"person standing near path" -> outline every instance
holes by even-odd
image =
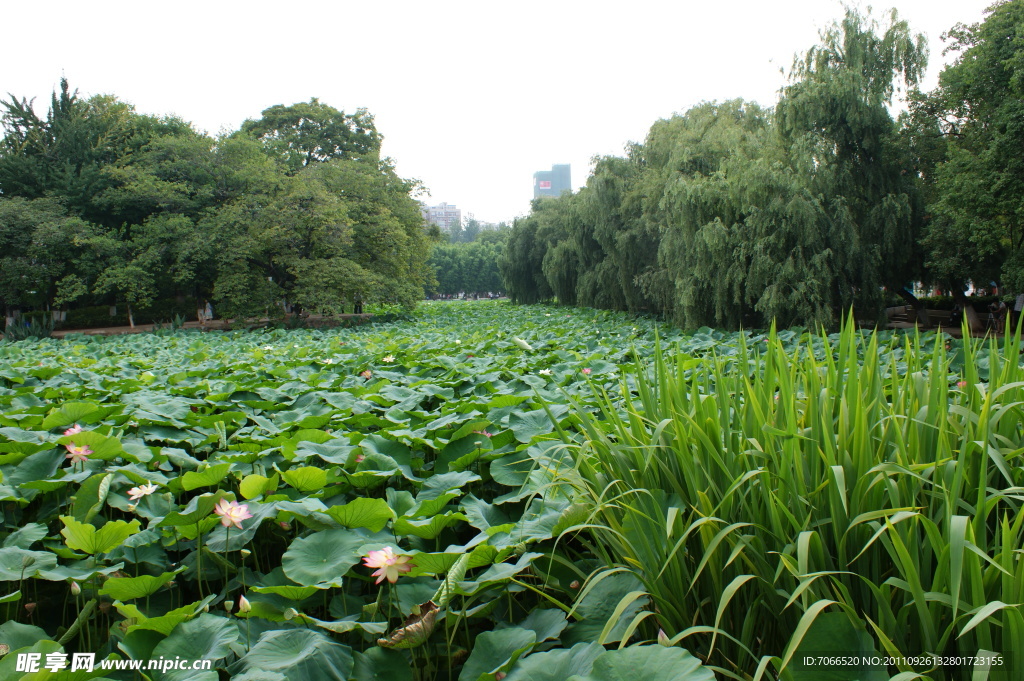
[[[210,323],[213,318],[213,311],[212,304],[208,299],[205,306],[204,313],[206,323]]]
[[[998,300],[992,303],[989,307],[990,311],[990,315],[989,319],[991,328],[997,333],[1003,333],[1007,315],[1007,307],[1004,301]]]
[[[1021,315],[1024,310],[1024,293],[1021,293],[1016,297],[1011,318],[1011,327],[1010,331],[1014,332],[1018,326]]]
[[[205,310],[202,299],[198,300],[197,315],[197,320],[201,328],[205,328]]]

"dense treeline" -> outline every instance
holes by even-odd
[[[586,186],[576,193],[534,202],[530,215],[516,222],[500,264],[511,298],[524,304],[557,297],[561,303],[665,314],[683,326],[763,326],[770,322],[831,326],[852,306],[860,318],[876,316],[890,293],[917,302],[904,287],[913,281],[929,281],[960,296],[965,282],[995,280],[1017,291],[1024,290],[1021,147],[1024,4],[1016,0],[994,5],[982,25],[954,27],[949,34],[958,59],[943,71],[938,90],[924,95],[916,88],[927,60],[927,43],[892,12],[884,26],[852,10],[821,35],[821,43],[795,60],[790,79],[773,111],[742,100],[704,104],[653,125],[644,143],[630,145],[625,157],[598,158]],[[910,109],[894,121],[889,107],[905,93]]]
[[[453,235],[449,242],[436,245],[428,262],[435,274],[436,284],[430,291],[445,295],[454,295],[462,292],[483,294],[489,292],[495,293],[504,289],[497,263],[503,252],[509,229],[502,224],[497,230],[470,230],[473,236],[467,239],[463,234]]]
[[[45,119],[37,115],[30,102],[12,97],[2,105],[3,140],[0,144],[0,298],[9,318],[18,308],[65,309],[69,306],[123,303],[131,310],[145,307],[156,299],[183,296],[213,299],[224,316],[261,315],[295,305],[312,312],[335,313],[357,303],[384,302],[412,306],[434,279],[427,262],[431,245],[441,237],[437,229],[425,227],[416,199],[419,183],[398,178],[389,159],[380,156],[381,137],[365,109],[351,115],[316,101],[266,109],[259,120],[246,121],[239,131],[215,139],[200,133],[179,118],[143,115],[110,95],[81,98],[63,80]]]

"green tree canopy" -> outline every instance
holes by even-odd
[[[373,117],[364,109],[359,109],[353,114],[346,114],[313,98],[307,103],[300,103],[289,106],[275,105],[263,111],[261,119],[244,121],[240,132],[259,140],[271,155],[281,160],[292,174],[316,162],[362,158],[378,161],[381,139],[375,127]]]
[[[1024,143],[1024,6],[1021,2],[999,2],[990,7],[985,21],[972,25],[957,24],[944,36],[950,43],[946,50],[958,56],[940,75],[940,87],[918,103],[918,113],[934,120],[947,143],[945,159],[936,166],[930,205],[932,216],[925,240],[929,266],[937,279],[957,292],[969,280],[984,282],[997,278],[1019,291],[1024,289],[1024,159],[1021,154]]]

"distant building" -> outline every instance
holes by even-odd
[[[434,206],[427,206],[421,203],[421,211],[426,222],[436,225],[443,229],[451,231],[454,228],[461,228],[462,222],[462,211],[455,206],[445,203]]]
[[[545,197],[558,197],[564,192],[572,190],[569,164],[555,164],[550,171],[539,171],[534,174],[534,198]]]

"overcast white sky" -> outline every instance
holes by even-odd
[[[661,0],[492,2],[453,0],[308,1],[153,0],[54,0],[42,3],[0,1],[4,32],[0,45],[0,96],[35,97],[37,112],[43,115],[62,73],[82,95],[113,94],[147,114],[176,114],[211,134],[234,130],[269,106],[314,98],[343,110],[369,109],[384,137],[384,153],[395,160],[400,176],[421,179],[430,191],[428,203],[450,202],[481,220],[500,222],[528,212],[534,172],[558,163],[571,163],[574,186],[584,185],[593,155],[621,154],[627,141],[642,141],[652,123],[704,101],[742,98],[773,106],[794,54],[816,43],[818,30],[843,14],[839,0]],[[940,34],[958,22],[979,22],[991,0],[891,0],[873,5],[877,16],[894,5],[915,31],[927,34],[932,53],[925,88],[934,87],[943,61]]]

